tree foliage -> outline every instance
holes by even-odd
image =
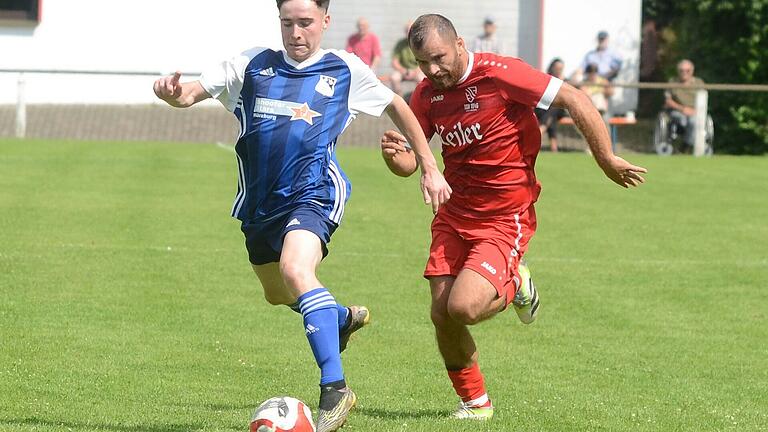
[[[696,1],[644,0],[644,17],[656,19],[657,23],[675,33],[667,48],[669,54],[674,53],[677,58],[662,57],[662,66],[668,73],[674,71],[674,63],[682,56],[690,59],[696,64],[696,75],[711,83],[768,84],[768,0],[700,0]],[[710,91],[710,111],[716,123],[716,148],[718,152],[746,154],[763,154],[768,152],[768,93]]]

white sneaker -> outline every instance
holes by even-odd
[[[539,297],[531,277],[530,271],[526,264],[521,261],[518,267],[518,272],[520,276],[521,280],[520,286],[513,300],[513,306],[521,322],[525,324],[530,324],[535,321],[539,306]]]
[[[493,418],[494,408],[490,403],[488,406],[476,407],[460,401],[458,408],[451,416],[455,419],[462,419],[479,420],[484,421]]]

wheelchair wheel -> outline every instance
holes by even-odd
[[[653,138],[653,142],[654,148],[657,154],[663,156],[670,156],[674,151],[674,147],[670,141],[669,134],[670,120],[667,114],[661,111],[657,117]]]

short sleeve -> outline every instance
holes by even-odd
[[[349,67],[351,76],[351,83],[348,101],[348,108],[351,113],[355,115],[362,112],[374,116],[380,116],[387,107],[391,104],[395,94],[379,80],[370,68],[356,56],[340,50],[338,53]]]
[[[500,66],[492,67],[492,76],[502,95],[506,99],[527,106],[546,110],[550,107],[562,85],[562,80],[551,76],[535,69],[520,59],[507,57],[502,57]]]
[[[223,61],[205,70],[202,74],[199,80],[202,86],[212,97],[217,99],[230,111],[234,111],[237,104],[242,87],[246,68],[253,58],[266,50],[266,48],[252,48],[228,60]]]
[[[425,99],[425,94],[424,92],[425,86],[419,84],[414,91],[410,99],[410,107],[417,119],[428,141],[431,139],[435,132],[431,122],[428,116],[429,105]]]

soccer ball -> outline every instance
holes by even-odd
[[[255,411],[251,419],[250,426],[250,432],[315,432],[315,427],[312,418],[311,410],[300,400],[288,396],[272,398],[262,403]]]

